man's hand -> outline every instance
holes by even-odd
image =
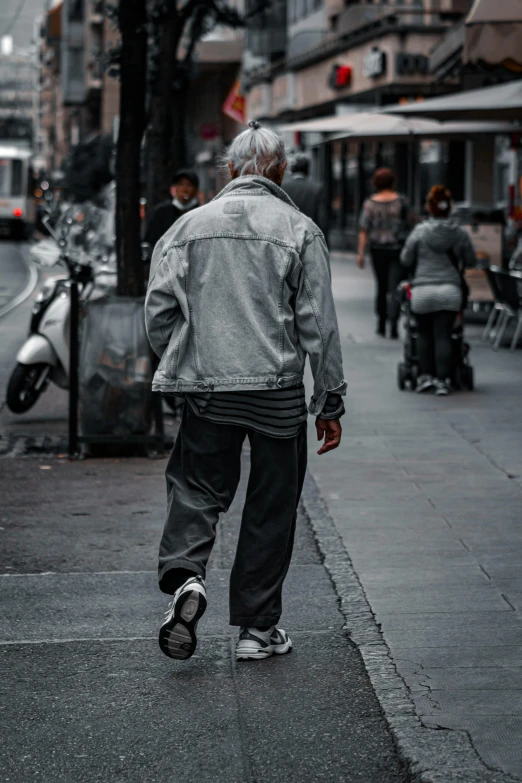
[[[342,427],[339,419],[334,419],[330,420],[317,417],[316,420],[317,440],[320,441],[324,440],[323,444],[317,453],[321,455],[338,447],[341,441]]]
[[[360,269],[364,268],[365,264],[364,254],[362,253],[358,253],[357,256],[357,264]]]

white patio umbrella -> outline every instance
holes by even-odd
[[[498,121],[488,122],[441,122],[431,119],[416,117],[409,117],[377,112],[361,112],[353,114],[327,117],[318,119],[291,123],[280,126],[280,131],[292,131],[322,133],[327,141],[348,138],[355,140],[407,140],[413,137],[435,138],[462,137],[484,134],[508,133],[513,131],[514,127],[511,123]]]
[[[386,115],[376,112],[359,112],[354,114],[338,115],[317,119],[290,123],[279,127],[281,131],[317,132],[329,134],[346,134],[377,138],[400,137],[408,137],[420,130],[434,130],[438,128],[440,123],[434,120],[415,118],[407,118],[397,115]]]

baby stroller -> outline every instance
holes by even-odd
[[[403,390],[408,387],[415,391],[419,374],[419,366],[417,348],[418,329],[416,319],[410,308],[411,294],[411,284],[406,281],[399,284],[397,291],[397,295],[404,318],[405,329],[404,360],[397,365],[397,381],[399,389]],[[471,391],[474,387],[474,372],[469,360],[470,345],[464,341],[462,317],[459,313],[452,334],[452,365],[451,380],[452,386],[456,391],[465,388]]]

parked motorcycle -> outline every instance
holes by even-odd
[[[81,263],[73,255],[71,248],[71,237],[77,228],[77,221],[69,214],[65,213],[54,228],[50,214],[43,220],[52,238],[43,240],[32,248],[32,258],[41,265],[47,267],[61,263],[68,273],[51,278],[45,282],[38,294],[32,311],[28,338],[18,353],[17,362],[8,383],[6,399],[7,405],[13,413],[22,414],[32,408],[51,381],[64,390],[69,387],[69,330],[71,281],[75,280],[79,285],[80,301],[112,293],[116,285],[116,272],[107,262],[107,258],[101,257],[85,264],[85,253],[80,253]],[[75,235],[75,243],[79,244]]]

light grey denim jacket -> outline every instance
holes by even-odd
[[[309,358],[314,378],[314,391],[309,410],[314,415],[321,413],[328,391],[345,394],[340,341],[332,292],[328,253],[323,235],[317,226],[297,209],[285,192],[271,181],[261,176],[244,176],[230,182],[212,202],[180,218],[155,246],[145,306],[146,327],[152,347],[161,360],[153,381],[153,390],[167,393],[282,388],[302,382],[306,354]]]

